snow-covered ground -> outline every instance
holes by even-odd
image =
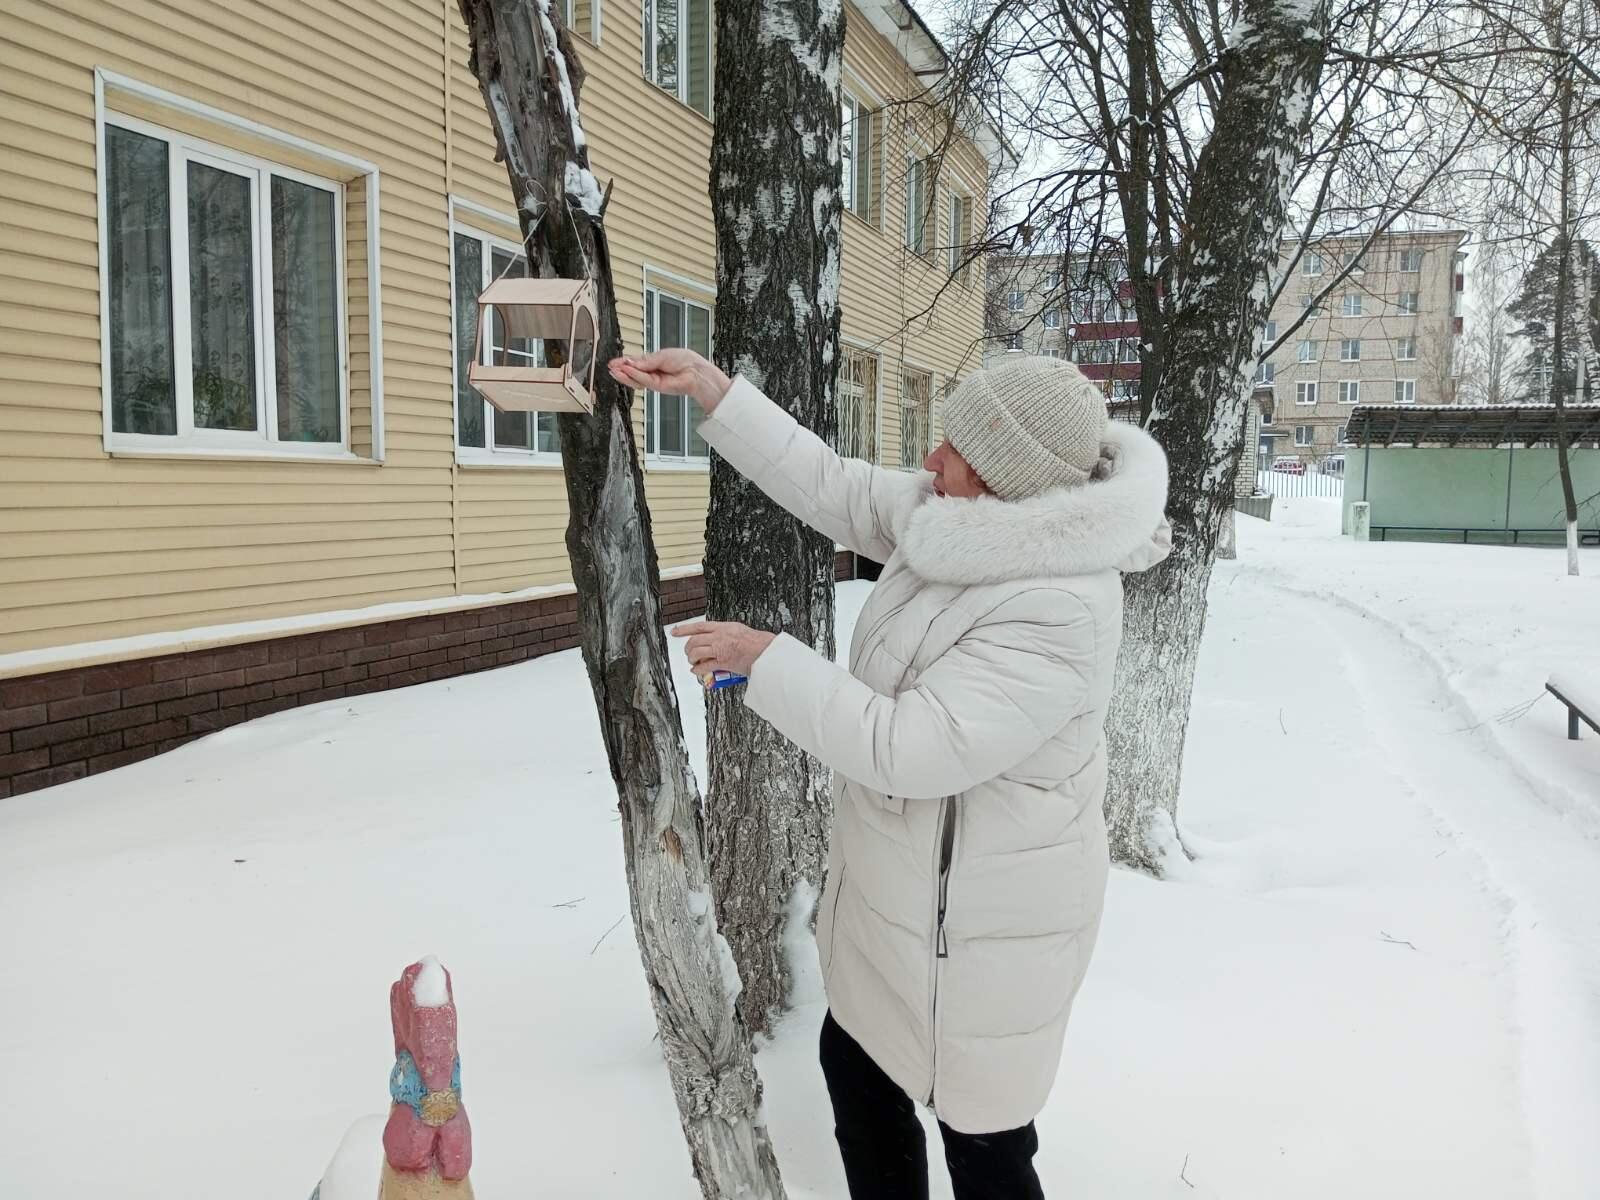
[[[1565,580],[1559,551],[1341,543],[1333,504],[1282,501],[1273,526],[1241,519],[1239,562],[1218,566],[1186,762],[1182,828],[1198,859],[1165,884],[1116,871],[1097,958],[1076,1011],[1059,1088],[1041,1120],[1041,1166],[1052,1197],[1124,1198],[1565,1200],[1600,1195],[1600,1166],[1589,1153],[1600,1105],[1600,738],[1569,744],[1554,700],[1535,701],[1547,673],[1600,675],[1600,554],[1586,552],[1586,579]],[[390,1062],[387,986],[407,962],[434,951],[454,972],[480,1197],[695,1197],[627,920],[616,812],[581,664],[575,652],[485,674],[279,714],[119,771],[0,803],[0,1126],[7,1194],[37,1200],[94,1196],[275,1200],[306,1195],[352,1119],[384,1109]],[[814,1047],[821,1002],[809,953],[801,1006],[758,1057],[791,1197],[843,1197]],[[703,743],[698,689],[680,666],[690,741]],[[840,589],[845,624],[858,612],[867,584]]]

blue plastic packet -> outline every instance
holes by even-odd
[[[703,680],[706,691],[714,691],[742,684],[748,682],[748,677],[725,671],[715,671]]]

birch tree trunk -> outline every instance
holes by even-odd
[[[727,951],[716,925],[699,822],[699,796],[684,742],[661,620],[658,568],[631,419],[632,395],[602,368],[596,372],[594,415],[562,414],[559,431],[570,513],[567,542],[576,587],[582,647],[619,802],[633,922],[683,1128],[703,1194],[711,1200],[779,1200],[785,1194],[761,1111],[761,1087],[736,1005],[738,979],[722,965]],[[478,78],[537,274],[594,280],[598,297],[600,363],[622,351],[601,199],[593,179],[576,103],[583,75],[570,39],[545,0],[460,0]]]
[[[1566,414],[1567,375],[1564,369],[1568,339],[1567,325],[1572,307],[1575,259],[1575,232],[1572,209],[1573,171],[1573,98],[1575,65],[1569,59],[1560,78],[1560,179],[1559,186],[1561,255],[1558,271],[1555,312],[1554,353],[1556,386],[1551,390],[1555,416],[1558,469],[1563,495],[1568,575],[1579,576],[1579,551],[1577,502],[1571,475]],[[1577,360],[1578,402],[1583,400],[1585,367],[1584,338],[1580,332]],[[1587,309],[1579,312],[1579,326],[1588,323]],[[1551,28],[1560,45],[1560,29]]]
[[[1194,221],[1184,244],[1184,259],[1149,428],[1166,449],[1171,471],[1169,514],[1174,530],[1174,552],[1160,567],[1126,579],[1123,643],[1106,727],[1111,766],[1105,809],[1114,859],[1160,875],[1169,856],[1183,852],[1175,823],[1182,759],[1209,583],[1221,526],[1232,507],[1234,484],[1243,448],[1255,334],[1268,316],[1270,270],[1277,263],[1296,158],[1304,143],[1323,63],[1326,5],[1288,0],[1246,0],[1222,69],[1222,87],[1213,132],[1197,164],[1188,212]]]
[[[845,34],[841,0],[720,0],[716,7],[716,119],[711,162],[711,192],[718,251],[715,358],[729,374],[744,373],[805,426],[831,441],[837,428],[834,393],[838,354],[841,193],[839,72]],[[813,904],[822,887],[831,814],[831,772],[748,711],[737,688],[708,694],[708,841],[719,922],[732,947],[744,986],[740,1003],[746,1024],[765,1033],[786,1004],[790,978],[782,936],[796,904]],[[834,543],[789,515],[720,458],[713,456],[705,560],[709,617],[789,633],[831,658],[834,650]]]

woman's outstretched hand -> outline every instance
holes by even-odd
[[[731,385],[729,378],[714,364],[692,350],[675,347],[635,357],[625,356],[612,359],[607,366],[613,377],[626,386],[668,394],[685,394],[691,396],[707,416],[711,415]]]
[[[674,637],[686,639],[686,652],[695,674],[703,678],[718,670],[748,677],[756,660],[776,638],[777,634],[756,630],[737,622],[693,622],[677,626],[671,631]]]

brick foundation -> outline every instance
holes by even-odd
[[[575,597],[568,595],[258,641],[224,648],[98,665],[0,681],[0,798],[21,794],[139,761],[214,731],[286,709],[505,666],[579,645]],[[699,574],[662,581],[663,619],[671,624],[704,612],[704,580]],[[839,580],[854,579],[854,557],[841,551],[836,564]]]

